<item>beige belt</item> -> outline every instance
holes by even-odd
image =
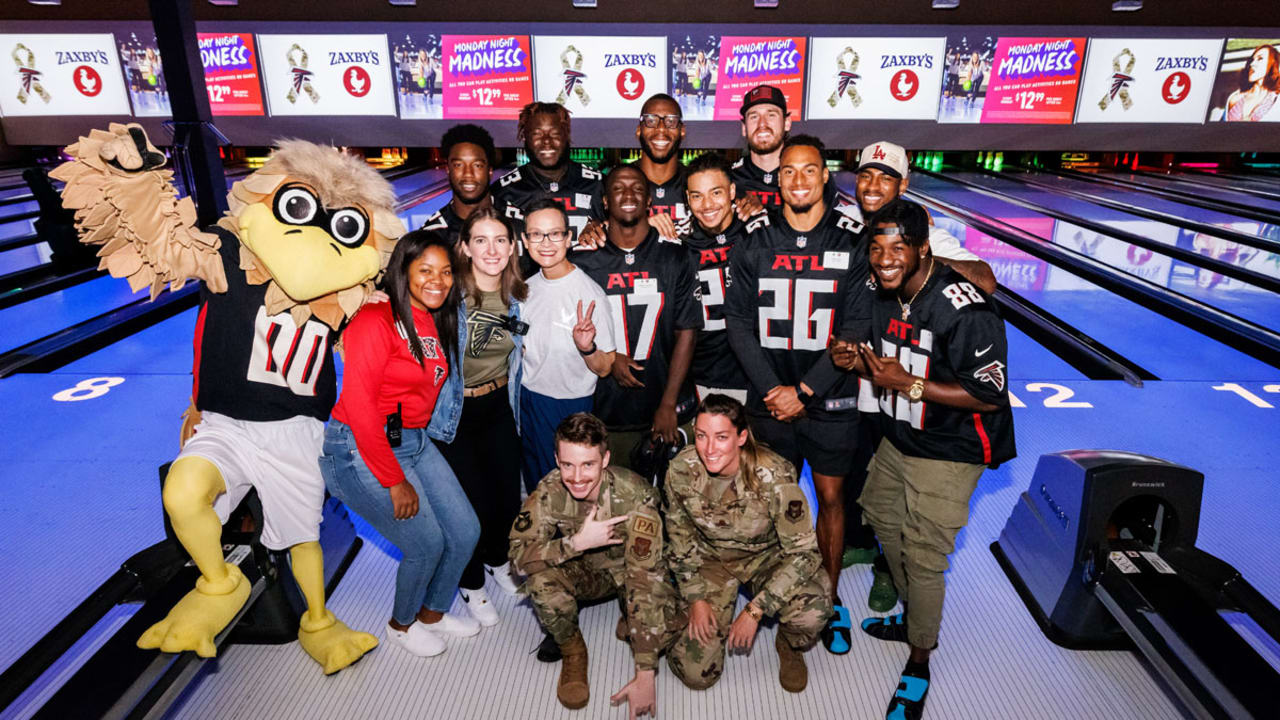
[[[466,387],[463,391],[463,396],[467,398],[484,396],[507,385],[508,380],[505,376],[473,387]]]

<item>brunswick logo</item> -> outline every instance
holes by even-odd
[[[19,86],[17,98],[24,105],[27,101],[30,93],[35,92],[47,105],[51,100],[51,96],[43,87],[39,80],[42,73],[35,69],[35,53],[19,42],[14,48],[11,55],[16,65],[19,76]]]
[[[570,95],[576,94],[583,108],[589,104],[590,97],[581,81],[588,76],[582,70],[584,59],[583,54],[573,45],[569,45],[560,55],[563,71],[563,87],[556,100],[557,104],[566,105]],[[570,61],[570,54],[574,56],[574,61]],[[621,77],[618,83],[621,87]]]
[[[828,99],[828,105],[835,109],[841,97],[847,94],[854,108],[861,106],[862,100],[857,91],[856,83],[860,76],[856,73],[859,63],[859,56],[851,47],[846,46],[836,58],[838,69],[836,77],[838,81],[837,88]],[[850,58],[847,62],[846,57]]]
[[[919,83],[918,78],[914,71],[904,68],[895,73],[890,82],[890,93],[896,100],[904,102],[908,101],[915,96],[919,88]]]
[[[1110,90],[1098,103],[1101,110],[1105,111],[1110,104],[1118,97],[1121,102],[1123,110],[1127,111],[1132,106],[1133,102],[1126,87],[1134,80],[1132,73],[1136,63],[1136,58],[1128,48],[1124,48],[1113,59],[1113,75]],[[1127,63],[1122,72],[1121,67],[1121,58],[1128,57]]]
[[[295,43],[290,48],[285,55],[290,67],[291,79],[291,86],[285,98],[291,103],[296,103],[299,92],[305,92],[314,104],[319,102],[319,94],[313,87],[311,83],[312,72],[308,70],[309,56],[305,50]]]

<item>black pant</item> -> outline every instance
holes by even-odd
[[[520,505],[520,468],[521,448],[514,417],[509,402],[508,389],[504,387],[479,397],[465,398],[455,438],[452,443],[435,442],[451,467],[479,518],[481,533],[472,558],[463,572],[459,585],[465,589],[481,589],[484,583],[484,569],[480,563],[497,566],[507,563],[510,531]]]
[[[845,519],[845,547],[866,548],[875,547],[876,539],[873,531],[862,516],[862,508],[857,502],[865,484],[868,474],[868,468],[882,435],[878,416],[864,416],[859,425],[858,438],[853,450],[853,464],[844,481]]]

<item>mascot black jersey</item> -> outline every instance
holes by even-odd
[[[197,409],[248,421],[276,421],[302,415],[326,421],[336,400],[336,378],[331,347],[337,333],[324,322],[311,318],[299,329],[287,311],[268,317],[264,301],[268,284],[250,285],[239,265],[239,240],[221,227],[210,229],[221,238],[221,254],[229,291],[215,294],[203,289],[194,342],[193,397]]]
[[[860,238],[861,224],[829,208],[818,225],[802,233],[791,228],[782,213],[761,214],[748,221],[746,238],[730,257],[731,284],[727,291],[725,310],[730,342],[749,379],[747,410],[757,414],[768,414],[761,397],[776,385],[796,386],[803,381],[815,393],[805,409],[812,419],[857,419],[857,378],[834,367],[826,350],[831,336],[865,339],[869,326],[871,297],[867,285],[868,265],[866,245]]]
[[[701,305],[702,323],[698,336],[691,371],[696,384],[712,388],[747,389],[747,379],[729,344],[724,309],[727,288],[732,284],[729,266],[730,253],[746,237],[746,225],[735,216],[729,227],[722,233],[710,234],[690,218],[678,226],[683,243],[693,260],[697,274],[696,292]]]
[[[589,220],[603,220],[602,189],[602,173],[572,161],[568,161],[563,177],[557,181],[549,181],[538,175],[528,162],[499,178],[491,187],[495,207],[508,217],[523,223],[524,209],[537,199],[552,198],[561,203],[566,211],[573,234],[570,245],[576,245],[578,235]]]
[[[600,286],[608,297],[618,353],[625,353],[645,369],[632,371],[644,388],[623,388],[610,376],[599,379],[594,396],[594,413],[610,427],[619,430],[645,429],[650,426],[665,389],[677,330],[701,328],[701,311],[695,295],[695,272],[687,252],[680,244],[661,241],[652,228],[645,240],[630,252],[608,243],[596,251],[577,251],[569,258]],[[695,395],[691,372],[680,389],[677,402],[677,414],[682,422],[690,417],[695,409]]]
[[[906,456],[993,466],[1015,457],[1013,419],[1008,397],[1007,346],[1003,321],[989,297],[957,272],[939,263],[933,274],[910,305],[909,313],[904,320],[902,307],[892,294],[878,295],[873,302],[872,345],[879,357],[896,357],[909,374],[931,381],[960,384],[972,397],[1000,408],[991,412],[977,412],[924,401],[911,402],[906,394],[877,388],[864,379],[860,384],[860,409],[881,414],[885,437]]]

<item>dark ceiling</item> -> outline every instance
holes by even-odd
[[[387,0],[241,0],[237,6],[216,6],[205,0],[193,0],[197,20],[333,21],[358,20],[374,21],[587,22],[760,23],[1014,25],[1218,26],[1257,27],[1280,25],[1280,1],[1269,0],[1146,0],[1144,9],[1136,12],[1112,12],[1110,0],[960,0],[957,10],[932,10],[930,0],[780,0],[777,9],[754,9],[751,0],[646,0],[600,0],[598,9],[574,9],[571,0],[490,0],[468,4],[451,0],[419,0],[415,7],[392,6]],[[0,4],[0,19],[51,20],[128,20],[149,18],[148,0],[63,0],[59,6],[33,5],[25,0],[6,0]]]

